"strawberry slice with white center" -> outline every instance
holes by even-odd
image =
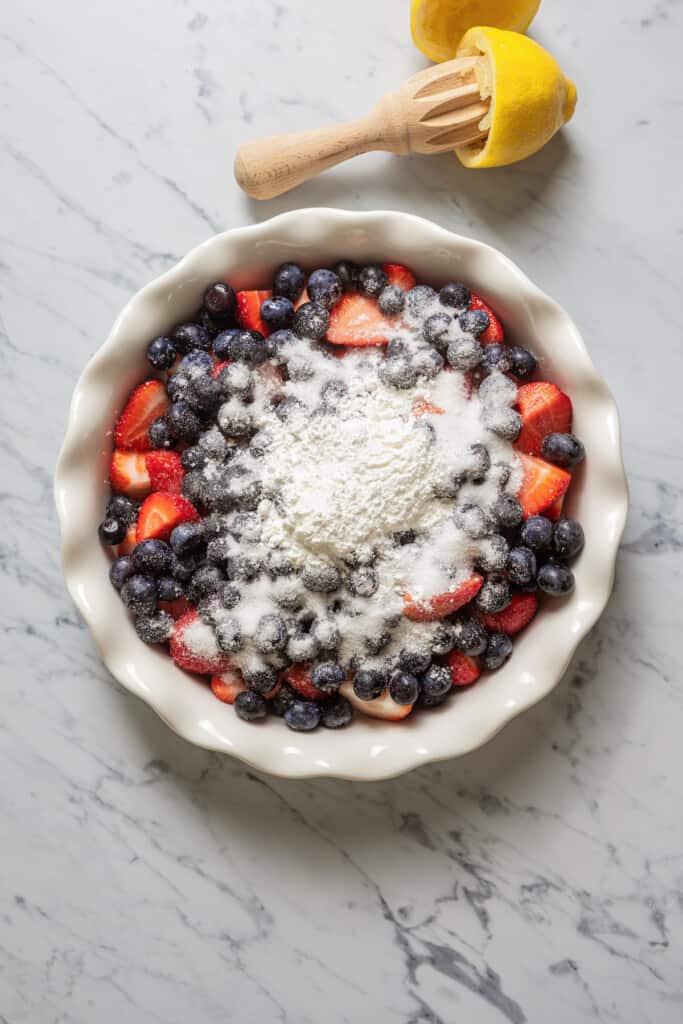
[[[488,305],[477,295],[472,292],[470,305],[470,309],[475,310],[482,310],[488,314],[489,318],[489,325],[486,330],[478,338],[481,344],[503,343],[504,339],[504,333],[502,325],[498,317]]]
[[[137,542],[148,539],[158,539],[167,540],[172,530],[182,522],[199,520],[200,516],[195,507],[181,494],[168,492],[154,492],[145,499],[139,511],[137,529]]]
[[[330,321],[326,338],[331,344],[353,347],[384,346],[388,343],[396,327],[396,321],[384,316],[379,309],[376,302],[365,296],[354,293],[346,293],[330,312]]]
[[[182,482],[185,474],[182,465],[180,455],[174,451],[155,450],[145,454],[145,463],[150,479],[152,491],[164,491],[174,493],[180,493]]]
[[[229,671],[232,667],[229,657],[218,648],[212,628],[203,622],[193,608],[176,621],[169,645],[170,654],[176,665],[186,671],[206,675],[219,675]]]
[[[413,599],[409,593],[403,594],[404,606],[403,615],[412,621],[423,622],[436,621],[455,612],[474,598],[481,588],[484,581],[482,575],[474,574],[454,589],[426,598]]]
[[[407,717],[413,709],[414,704],[399,705],[389,696],[388,689],[380,697],[369,701],[361,700],[356,694],[350,681],[345,681],[341,686],[339,692],[360,712],[370,717],[392,721],[399,721]]]
[[[237,307],[236,316],[238,324],[244,329],[259,331],[262,335],[267,336],[272,332],[261,317],[261,306],[265,300],[272,297],[272,292],[268,290],[246,290],[237,292],[236,297]]]
[[[151,487],[151,481],[144,453],[115,449],[112,456],[109,472],[109,478],[113,490],[127,495],[132,498],[139,499],[149,494]]]
[[[453,650],[445,657],[445,662],[451,673],[452,682],[453,686],[463,686],[470,685],[479,678],[481,671],[475,659],[459,651]]]
[[[117,422],[115,429],[115,443],[118,448],[122,449],[143,451],[150,448],[149,427],[155,419],[164,415],[170,404],[165,386],[161,381],[153,379],[147,381],[135,388]]]
[[[522,506],[525,519],[538,514],[544,513],[552,507],[565,493],[571,481],[571,475],[566,471],[539,458],[519,453],[517,457],[521,463],[523,475],[522,483],[517,498]]]
[[[503,611],[496,613],[481,613],[480,618],[486,628],[493,632],[501,632],[511,636],[521,631],[534,617],[538,609],[538,600],[535,594],[515,592],[512,596],[511,602]]]
[[[395,285],[406,291],[410,290],[418,284],[415,276],[410,269],[403,265],[390,263],[384,263],[382,268],[387,276],[389,285]]]
[[[238,694],[245,691],[247,688],[241,673],[236,669],[231,669],[218,675],[214,675],[211,680],[211,689],[215,696],[224,703],[233,704]]]
[[[570,433],[572,421],[572,404],[570,398],[555,385],[549,382],[532,382],[518,387],[516,403],[522,419],[522,430],[514,445],[515,449],[526,454],[537,456],[541,454],[543,441],[547,434],[555,432]]]

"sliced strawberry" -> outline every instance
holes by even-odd
[[[480,617],[486,628],[493,632],[501,632],[511,636],[521,631],[534,617],[538,609],[538,600],[534,593],[528,593],[514,592],[510,603],[503,611],[496,613],[482,613]]]
[[[395,329],[395,322],[382,314],[374,300],[359,294],[346,293],[331,311],[327,339],[331,344],[359,347],[386,345]]]
[[[435,621],[453,613],[473,599],[481,588],[483,584],[483,577],[477,574],[473,575],[454,590],[445,592],[429,598],[414,599],[407,593],[403,595],[404,605],[404,614],[409,620],[421,622]]]
[[[136,536],[136,524],[132,524],[129,528],[123,541],[116,548],[117,557],[124,555],[130,554],[136,545],[137,541]]]
[[[479,337],[479,341],[483,344],[502,343],[504,340],[504,332],[501,322],[491,308],[477,295],[472,292],[470,308],[474,310],[483,310],[488,314],[490,322],[488,328]]]
[[[169,645],[171,657],[177,666],[187,671],[207,675],[219,675],[230,670],[232,666],[229,657],[218,649],[212,628],[201,620],[196,610],[192,609],[176,621]]]
[[[445,410],[441,407],[432,403],[425,399],[416,399],[412,405],[412,413],[415,418],[419,418],[425,415],[439,415],[444,414]]]
[[[459,651],[453,650],[446,656],[445,661],[451,672],[452,682],[454,686],[462,686],[469,685],[479,678],[481,671],[476,660]]]
[[[265,336],[271,334],[270,330],[261,317],[260,311],[262,303],[273,295],[270,290],[239,291],[236,296],[237,304],[236,318],[239,324],[243,329],[258,331]]]
[[[370,717],[393,721],[398,721],[407,717],[413,709],[413,704],[399,705],[393,700],[386,691],[379,697],[373,700],[367,701],[362,700],[356,695],[351,682],[347,681],[341,684],[340,692],[357,710]]]
[[[522,484],[517,497],[522,506],[525,518],[545,512],[553,506],[557,500],[563,496],[567,489],[571,480],[570,473],[541,459],[528,455],[518,453],[517,457],[521,462],[523,474]]]
[[[164,384],[158,380],[148,380],[134,389],[115,427],[115,442],[117,447],[123,449],[143,450],[151,448],[148,429],[153,420],[164,415],[170,403]]]
[[[282,673],[281,677],[286,682],[298,693],[307,700],[320,701],[329,697],[329,694],[314,686],[310,677],[310,666],[306,664],[293,664]]]
[[[137,529],[137,542],[151,538],[166,540],[174,528],[182,522],[199,520],[199,514],[193,505],[181,494],[159,491],[151,494],[145,499],[139,511]]]
[[[158,602],[159,609],[166,611],[176,620],[180,619],[187,612],[194,607],[184,596],[173,601],[167,602]]]
[[[572,416],[572,404],[570,398],[552,383],[546,382],[533,382],[519,386],[517,393],[517,406],[522,418],[522,430],[514,445],[516,450],[532,455],[540,455],[543,441],[546,435],[553,432],[567,433],[571,430]]]
[[[386,263],[381,266],[387,276],[389,285],[396,285],[405,291],[412,289],[417,283],[415,276],[406,266],[398,264]]]
[[[145,463],[150,479],[152,491],[164,491],[174,493],[180,493],[182,482],[185,474],[179,453],[174,451],[155,450],[147,453],[145,457]]]
[[[211,372],[212,378],[215,379],[219,376],[220,372],[225,368],[230,365],[230,361],[220,361],[215,363],[213,368]]]
[[[151,491],[151,482],[144,454],[136,452],[115,449],[112,456],[109,473],[110,482],[114,491],[123,493],[133,498],[142,498]]]
[[[240,692],[244,692],[247,688],[241,673],[236,669],[230,669],[222,674],[212,676],[211,683],[211,688],[215,696],[221,701],[232,705]]]
[[[546,516],[552,520],[555,521],[561,518],[564,502],[564,496],[562,496],[546,511]]]
[[[298,310],[300,306],[310,301],[307,290],[305,287],[300,297],[294,303],[295,310]]]

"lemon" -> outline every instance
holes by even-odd
[[[487,25],[522,32],[528,28],[540,5],[540,0],[411,0],[411,32],[414,43],[428,58],[436,62],[441,62],[455,57],[458,46],[463,36],[472,26]]]
[[[534,41],[518,33],[487,27],[470,28],[461,41],[456,56],[484,55],[487,59],[478,74],[481,99],[490,98],[490,110],[480,124],[482,129],[489,129],[485,142],[456,148],[456,153],[462,164],[471,168],[502,166],[525,158],[541,149],[558,130],[573,114],[577,97],[576,86],[564,74],[552,56]]]

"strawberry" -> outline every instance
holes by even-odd
[[[428,400],[424,399],[416,399],[412,405],[412,413],[415,418],[419,418],[426,414],[439,415],[444,414],[445,410],[441,407],[432,403]]]
[[[166,611],[176,620],[180,619],[180,618],[193,607],[190,603],[184,596],[173,601],[165,602],[158,602],[159,609]]]
[[[137,542],[151,538],[166,540],[174,528],[182,522],[199,520],[199,514],[193,505],[182,495],[175,493],[157,491],[147,497],[140,508],[137,527]]]
[[[534,593],[528,593],[514,592],[510,603],[503,611],[496,613],[481,613],[480,617],[486,628],[493,632],[501,632],[511,636],[521,631],[534,617],[538,609],[538,600]]]
[[[388,278],[388,284],[392,285],[396,285],[405,291],[412,289],[417,283],[415,276],[407,267],[399,264],[386,263],[381,266]]]
[[[109,478],[113,490],[137,499],[145,496],[151,491],[151,481],[147,467],[145,454],[136,452],[115,449],[110,463]]]
[[[230,361],[226,360],[224,361],[220,361],[215,363],[211,373],[213,379],[216,379],[224,368],[230,365]]]
[[[392,333],[395,329],[395,323],[381,313],[376,303],[371,299],[360,294],[346,293],[330,312],[330,322],[327,334],[327,340],[334,345],[344,345],[355,347],[378,346],[387,344]]]
[[[115,429],[115,445],[122,449],[145,450],[150,448],[148,429],[153,420],[164,415],[170,403],[165,386],[161,381],[152,379],[147,381],[135,388],[117,422]]]
[[[146,453],[145,458],[145,465],[150,478],[152,491],[164,491],[174,493],[180,493],[182,481],[185,475],[178,452],[161,450],[157,450]]]
[[[386,691],[379,697],[373,700],[367,701],[362,700],[356,695],[351,682],[347,681],[341,684],[340,692],[357,710],[370,717],[394,721],[403,720],[413,709],[413,704],[399,705],[393,700]]]
[[[532,455],[540,455],[543,441],[546,435],[553,432],[567,433],[571,430],[572,416],[572,404],[570,398],[552,383],[546,382],[533,382],[519,386],[517,393],[517,406],[522,418],[522,430],[514,446],[517,451]]]
[[[561,518],[564,501],[564,496],[562,496],[546,511],[546,515],[550,520],[556,521]]]
[[[305,287],[300,297],[294,302],[294,306],[295,310],[298,310],[300,306],[310,301],[306,288]]]
[[[281,678],[286,682],[301,696],[306,700],[319,701],[326,699],[329,695],[322,690],[314,686],[310,678],[309,670],[309,666],[304,664],[293,664],[282,673]]]
[[[237,310],[236,315],[238,323],[243,329],[259,331],[263,336],[268,336],[271,332],[261,317],[260,312],[261,306],[264,301],[272,296],[272,292],[267,290],[238,291],[236,296],[237,304]]]
[[[229,704],[233,704],[237,695],[247,689],[241,673],[236,669],[230,669],[222,674],[212,676],[211,681],[211,688],[215,696],[221,701]]]
[[[529,455],[519,454],[517,456],[522,465],[523,477],[521,487],[517,497],[522,506],[525,518],[545,512],[555,504],[557,500],[563,496],[567,489],[571,480],[570,473],[541,459]]]
[[[474,310],[483,310],[488,314],[490,322],[488,328],[480,335],[478,340],[483,344],[502,343],[504,340],[504,332],[501,322],[491,308],[477,295],[472,292],[470,308]]]
[[[117,557],[124,555],[130,554],[136,545],[136,525],[134,522],[129,528],[123,541],[116,548]]]
[[[475,659],[456,650],[452,650],[446,657],[445,662],[451,673],[452,682],[454,686],[463,686],[471,684],[480,676],[481,671]]]
[[[483,584],[483,577],[474,573],[470,578],[463,582],[457,589],[439,594],[427,599],[423,598],[415,600],[407,593],[403,595],[404,605],[404,614],[409,620],[421,622],[435,621],[453,613],[473,599],[481,588]]]
[[[202,622],[196,610],[192,609],[175,621],[174,631],[170,639],[169,648],[171,656],[177,666],[189,672],[207,675],[218,675],[230,670],[232,666],[228,656],[219,650],[211,627]]]

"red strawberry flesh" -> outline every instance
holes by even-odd
[[[421,622],[435,621],[453,613],[473,599],[479,591],[484,582],[482,576],[475,574],[455,589],[427,598],[413,599],[408,593],[404,594],[404,614],[409,620]]]
[[[145,463],[150,479],[152,491],[164,491],[174,493],[180,493],[182,482],[185,474],[182,465],[180,455],[174,451],[164,451],[160,450],[148,452],[145,456]]]
[[[374,300],[359,294],[346,293],[331,311],[327,339],[332,344],[353,347],[379,346],[388,344],[391,335],[395,328],[395,322],[382,314]]]
[[[154,492],[147,497],[141,506],[138,517],[137,534],[137,542],[150,538],[166,540],[174,528],[182,522],[199,520],[199,514],[193,505],[182,495],[169,492]]]
[[[538,599],[534,593],[521,593],[517,592],[512,595],[511,603],[502,611],[497,613],[481,613],[480,617],[486,628],[493,632],[501,632],[511,636],[521,631],[534,617],[538,609]]]
[[[263,320],[260,312],[262,303],[272,296],[272,292],[268,290],[239,291],[236,296],[237,306],[237,321],[242,328],[248,330],[255,330],[267,337],[270,333],[270,329]]]
[[[543,513],[552,507],[565,493],[571,481],[571,477],[568,472],[541,459],[528,455],[518,453],[517,457],[522,465],[523,479],[517,497],[522,506],[524,518]]]
[[[474,310],[483,310],[488,314],[490,323],[486,330],[479,337],[479,341],[483,344],[503,343],[504,339],[504,333],[502,325],[498,317],[488,305],[477,295],[472,292],[470,308]]]
[[[164,415],[170,403],[164,383],[157,380],[148,380],[133,390],[115,428],[115,442],[117,447],[121,449],[145,450],[151,448],[148,430],[153,420]]]
[[[177,666],[187,671],[205,675],[221,674],[228,671],[232,667],[228,656],[218,649],[211,627],[203,623],[195,609],[191,609],[175,622],[174,630],[169,643],[170,654]]]
[[[452,682],[454,686],[462,686],[469,685],[479,678],[481,671],[475,659],[461,652],[453,650],[445,657],[445,662],[451,673]]]
[[[388,284],[397,286],[401,288],[405,291],[412,289],[417,283],[415,276],[410,269],[400,264],[386,263],[381,266],[388,278]]]
[[[517,451],[536,456],[541,454],[543,441],[547,434],[554,432],[567,433],[571,430],[572,416],[572,404],[570,398],[552,383],[546,382],[533,382],[519,386],[517,394],[517,404],[522,420],[522,430],[514,446]]]

